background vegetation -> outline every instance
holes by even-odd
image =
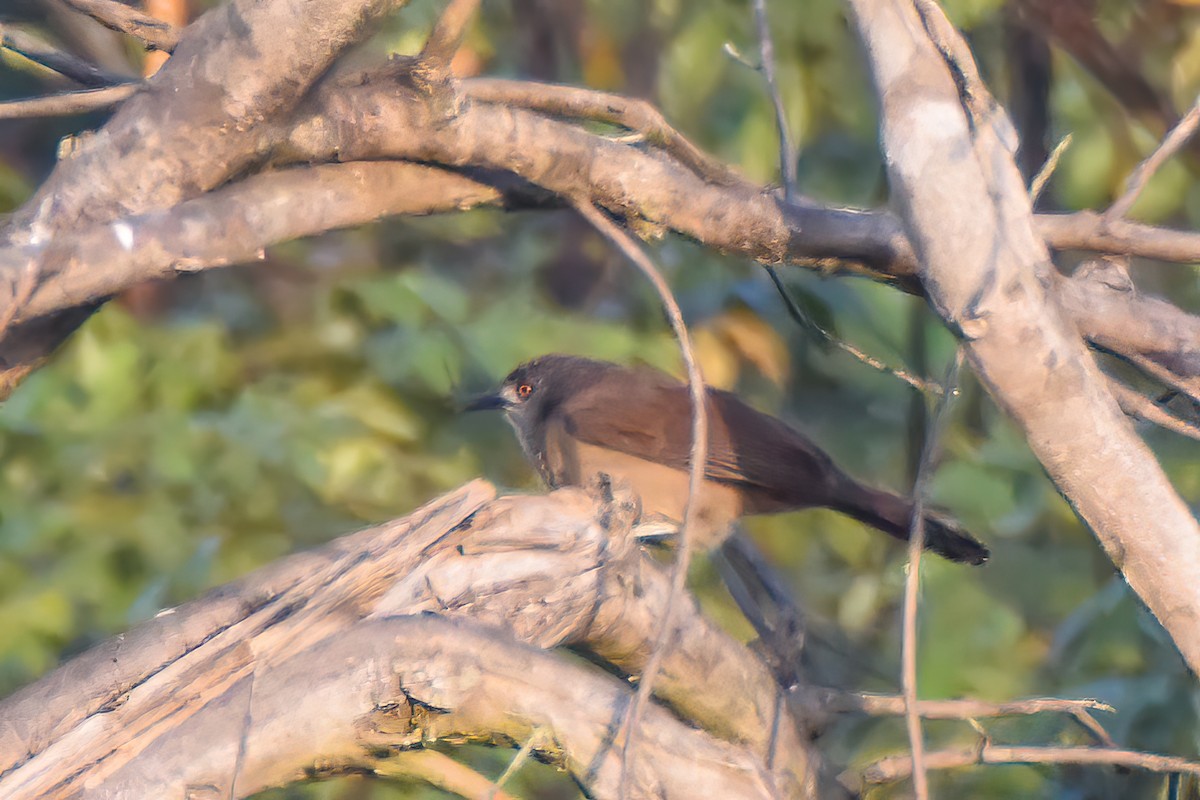
[[[476,211],[447,217],[400,220],[273,249],[266,262],[135,292],[103,308],[45,370],[39,370],[0,410],[0,696],[32,680],[72,653],[280,556],[391,517],[480,474],[516,490],[539,486],[500,418],[457,413],[462,398],[495,382],[520,360],[552,350],[629,362],[640,360],[677,371],[675,348],[650,288],[571,213]],[[994,559],[981,570],[925,561],[919,681],[923,697],[1094,696],[1118,708],[1107,726],[1121,745],[1193,757],[1199,748],[1195,680],[1045,476],[1021,437],[968,377],[934,483],[935,499],[991,545]],[[490,2],[457,65],[461,71],[541,77],[649,97],[685,133],[756,180],[778,180],[774,116],[759,74],[722,51],[726,42],[754,62],[751,8],[728,0],[573,2]],[[668,237],[654,247],[695,332],[706,376],[805,429],[856,475],[906,491],[925,421],[925,401],[899,380],[865,367],[791,322],[762,269]],[[815,682],[891,692],[897,686],[903,547],[832,512],[810,512],[752,521],[755,538],[790,578],[813,623]],[[835,0],[769,4],[784,100],[800,148],[800,190],[823,201],[870,207],[886,200],[872,95],[858,47]],[[1074,135],[1045,205],[1069,209],[1107,205],[1130,169],[1162,134],[1151,121],[1130,114],[1070,57],[1053,51],[1049,140]],[[792,269],[783,274],[792,291],[819,323],[890,364],[937,378],[954,344],[924,303],[886,287]],[[1106,0],[1095,8],[1103,33],[1126,50],[1163,95],[1185,109],[1200,88],[1200,15],[1183,3]],[[1163,779],[1099,769],[989,767],[934,777],[947,796],[1156,797]],[[98,123],[95,119],[0,123],[0,211],[18,205],[48,172],[59,137]],[[1011,10],[998,0],[952,0],[944,4],[970,36],[988,81],[1003,100],[1011,90]],[[1200,188],[1188,157],[1160,171],[1133,215],[1190,229],[1200,225]],[[838,720],[821,739],[831,761],[854,765],[907,746],[899,721]],[[1194,443],[1152,432],[1150,440],[1185,499],[1200,502],[1200,460]],[[1138,263],[1133,271],[1140,287],[1200,310],[1196,269]],[[418,0],[371,47],[416,52],[442,4]],[[990,725],[997,741],[1074,741],[1080,734],[1063,720],[1040,718]],[[433,797],[434,789],[345,780],[278,796]],[[49,80],[17,56],[1,50],[0,98],[41,93]],[[750,634],[702,558],[693,576],[704,600],[732,630]],[[546,768],[528,767],[510,789],[538,798],[577,796]],[[975,734],[963,725],[928,725],[931,742],[970,741]],[[480,749],[470,757],[495,776],[512,754]]]

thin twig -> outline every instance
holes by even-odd
[[[496,800],[503,787],[524,764],[532,754],[542,739],[547,729],[540,727],[533,731],[527,740],[522,746],[509,764],[487,793],[486,800]]]
[[[486,777],[470,767],[439,751],[427,749],[401,751],[390,758],[376,762],[372,766],[376,775],[392,778],[415,778],[455,795],[472,800],[517,800],[514,796],[500,789]]]
[[[1128,415],[1158,426],[1184,437],[1200,440],[1200,426],[1174,415],[1144,395],[1114,378],[1110,378],[1109,387],[1122,410]]]
[[[757,35],[761,59],[759,68],[764,78],[774,109],[779,139],[780,172],[785,192],[785,197],[790,204],[795,200],[797,185],[797,169],[794,146],[787,122],[784,106],[778,85],[775,67],[774,52],[764,0],[753,0],[753,4]]]
[[[1103,351],[1108,352],[1117,358],[1131,364],[1147,375],[1157,380],[1166,386],[1176,390],[1195,402],[1200,404],[1200,378],[1181,375],[1161,365],[1149,357],[1137,352],[1120,352],[1096,345],[1092,345]]]
[[[797,181],[795,149],[787,123],[785,110],[777,81],[773,48],[764,0],[754,0],[754,10],[760,57],[760,62],[755,69],[762,74],[775,112],[779,147],[780,168],[786,200],[790,203],[795,202],[797,195]],[[898,378],[919,390],[929,394],[939,394],[941,388],[901,370],[892,369],[855,346],[834,336],[819,325],[794,301],[774,266],[763,264],[793,321],[867,365]],[[727,50],[739,63],[752,66],[727,44]]]
[[[450,64],[461,44],[480,6],[480,0],[450,0],[434,27],[418,59],[421,69],[429,74],[448,77]]]
[[[946,769],[984,764],[1063,764],[1119,766],[1157,772],[1179,772],[1200,776],[1200,763],[1180,758],[1130,750],[1096,747],[1012,746],[986,743],[980,748],[935,751],[925,754],[925,767],[929,769]],[[905,779],[913,774],[913,760],[904,754],[881,759],[862,771],[862,780],[870,785]]]
[[[129,77],[110,72],[70,53],[60,50],[36,36],[13,26],[0,24],[0,47],[6,48],[71,80],[80,85],[90,88],[98,88],[129,82]]]
[[[140,40],[147,48],[171,53],[178,43],[182,31],[167,23],[114,0],[63,0],[67,5],[80,12],[89,16],[107,28]]]
[[[966,721],[976,718],[1058,713],[1068,715],[1085,728],[1101,745],[1115,747],[1112,738],[1089,712],[1096,711],[1115,713],[1115,709],[1106,703],[1092,699],[1037,698],[996,703],[969,698],[944,700],[917,700],[916,709],[922,719],[953,720]],[[901,716],[907,713],[904,696],[848,692],[836,689],[808,686],[800,686],[792,688],[791,695],[800,706],[811,713],[857,713],[872,716]]]
[[[803,327],[815,333],[821,338],[872,368],[901,380],[917,390],[934,397],[941,397],[943,389],[940,385],[926,380],[901,369],[890,367],[856,346],[837,337],[826,330],[801,309],[794,300],[774,268],[769,265],[764,265],[793,320]]]
[[[1191,109],[1164,138],[1156,150],[1136,167],[1127,180],[1124,192],[1103,215],[1106,220],[1124,217],[1132,207],[1147,184],[1160,167],[1184,146],[1200,126],[1200,96]]]
[[[927,432],[913,487],[913,508],[909,534],[908,555],[908,572],[906,576],[903,610],[902,651],[902,669],[901,682],[906,711],[905,720],[912,753],[914,793],[919,800],[926,800],[928,796],[928,784],[923,761],[924,743],[917,696],[917,613],[920,561],[925,539],[924,510],[927,485],[932,470],[938,443],[951,401],[957,395],[957,379],[963,356],[963,349],[958,347],[943,384],[943,394],[934,413]]]
[[[1073,135],[1068,132],[1058,143],[1051,152],[1042,166],[1031,182],[1029,192],[1031,206],[1036,204],[1049,180],[1057,168],[1061,158],[1073,141]]]
[[[723,186],[740,184],[742,180],[731,168],[704,152],[671,126],[657,108],[643,100],[583,88],[495,78],[472,78],[462,82],[463,94],[476,101],[500,105],[515,105],[531,110],[562,117],[598,121],[621,126],[643,135],[648,142],[663,149],[705,180]]]
[[[143,88],[143,84],[132,82],[109,87],[5,102],[0,102],[0,120],[62,116],[87,113],[116,105],[126,100]]]
[[[672,633],[674,612],[683,595],[692,552],[692,537],[707,460],[708,446],[707,392],[682,314],[667,282],[630,234],[621,229],[588,200],[576,200],[575,205],[580,214],[639,268],[656,289],[677,339],[686,368],[692,407],[692,438],[690,460],[688,497],[685,507],[677,554],[672,569],[670,593],[666,602],[660,631],[625,716],[626,735],[623,747],[619,797],[628,798],[641,711],[648,701]]]

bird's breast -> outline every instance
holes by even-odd
[[[641,500],[643,516],[657,515],[679,523],[683,522],[689,487],[689,472],[606,448],[572,439],[566,447],[550,448],[550,453],[559,456],[549,464],[550,471],[559,478],[559,485],[585,485],[599,473],[607,474],[614,482],[627,485]],[[692,540],[703,547],[715,547],[726,536],[730,526],[742,513],[742,496],[730,485],[705,480],[702,485]]]

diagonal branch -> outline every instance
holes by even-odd
[[[448,78],[450,62],[460,47],[465,36],[479,9],[480,0],[450,0],[434,27],[418,59],[424,69]]]
[[[10,50],[67,78],[82,86],[90,88],[99,88],[130,81],[130,77],[111,73],[83,59],[54,47],[36,36],[11,25],[0,23],[0,47]]]
[[[1155,614],[1193,670],[1200,670],[1200,525],[1167,479],[1154,456],[1123,415],[1107,387],[1107,380],[1057,303],[1052,288],[1062,283],[1034,229],[1028,197],[1005,141],[999,137],[1003,119],[968,119],[951,73],[911,5],[901,0],[851,0],[859,31],[867,45],[882,106],[884,146],[892,185],[925,275],[923,282],[937,311],[964,342],[972,364],[995,399],[1022,427],[1032,450],[1149,609]]]
[[[462,82],[463,91],[471,100],[496,105],[509,105],[560,117],[605,122],[621,126],[643,135],[650,144],[661,147],[701,177],[718,185],[731,185],[742,180],[731,168],[703,151],[671,126],[654,106],[644,100],[577,87],[495,78],[472,78]]]
[[[152,16],[143,13],[117,0],[63,0],[67,5],[80,12],[89,16],[109,29],[138,39],[149,49],[172,53],[179,41],[180,31],[169,24]]]
[[[1149,181],[1162,165],[1175,155],[1195,134],[1200,125],[1200,97],[1198,97],[1189,112],[1172,128],[1152,154],[1137,166],[1127,180],[1124,192],[1104,213],[1105,218],[1112,219],[1126,216]]]

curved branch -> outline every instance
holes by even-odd
[[[311,0],[300,15],[291,3],[233,0],[202,16],[191,26],[171,59],[143,90],[123,103],[112,119],[69,158],[62,160],[30,201],[15,214],[3,232],[12,243],[45,242],[59,231],[170,206],[215,187],[261,158],[276,132],[265,122],[287,114],[349,44],[365,34],[364,23],[404,4],[404,0]],[[262,52],[271,52],[271,69],[262,69]]]
[[[52,251],[0,249],[0,308],[11,305],[18,278],[30,258],[73,261],[72,273],[83,282],[74,287],[61,277],[57,262],[39,266],[35,308],[19,309],[14,317],[25,320],[81,302],[103,301],[106,292],[132,285],[148,275],[172,274],[175,265],[198,269],[253,259],[259,250],[291,235],[305,235],[394,213],[424,213],[498,201],[497,189],[511,202],[529,204],[529,191],[504,186],[496,176],[513,174],[567,197],[585,196],[651,230],[668,228],[715,248],[771,263],[788,262],[888,281],[908,291],[923,293],[912,249],[897,218],[886,212],[859,212],[792,203],[732,175],[724,184],[710,183],[664,151],[631,146],[531,112],[477,101],[448,105],[423,93],[403,90],[403,61],[384,74],[326,82],[294,130],[285,107],[260,111],[272,120],[212,143],[199,133],[190,141],[158,134],[127,150],[146,163],[161,164],[164,183],[156,190],[132,190],[124,177],[96,179],[95,170],[112,173],[103,158],[167,104],[181,103],[180,116],[222,131],[246,127],[236,120],[205,119],[186,109],[189,100],[147,90],[130,100],[95,142],[86,141],[80,155],[68,159],[40,195],[17,214],[9,234],[15,242],[52,243]],[[209,198],[203,190],[227,177],[228,170],[282,138],[288,143],[275,154],[278,161],[316,162],[360,158],[405,158],[494,173],[476,176],[476,187],[459,178],[462,196],[441,195],[444,205],[418,200],[430,183],[422,175],[411,187],[416,202],[402,200],[403,182],[363,176],[365,199],[342,208],[310,192],[270,195],[271,172],[228,186]],[[1083,336],[1116,352],[1147,355],[1164,364],[1163,345],[1147,342],[1143,331],[1168,332],[1178,354],[1200,353],[1200,334],[1195,318],[1162,301],[1098,306],[1062,299]],[[1200,261],[1200,234],[1168,231],[1085,213],[1064,217],[1036,217],[1038,230],[1052,247],[1085,247]],[[0,342],[0,357],[13,374],[0,376],[0,385],[10,385],[56,345],[62,334],[39,343]],[[122,218],[136,240],[164,248],[134,255],[128,267],[112,268],[129,256],[110,227],[78,225],[80,213],[104,222]],[[541,107],[582,114],[596,96],[564,98],[552,92]],[[264,223],[252,230],[220,206],[229,201]],[[279,178],[279,185],[312,183],[319,191],[328,176]],[[468,101],[473,87],[507,96],[512,86],[466,83]],[[654,126],[654,120],[634,107],[625,124]],[[91,276],[83,257],[107,264]],[[329,214],[324,220],[304,207],[310,203]],[[345,198],[343,188],[329,187],[331,200]],[[1056,295],[1074,291],[1052,283],[1048,291]],[[113,199],[136,206],[119,212]],[[377,181],[390,186],[382,197],[374,185]]]
[[[258,728],[288,730],[296,724],[264,700],[282,665],[372,621],[431,614],[490,625],[538,648],[569,644],[594,650],[628,669],[644,668],[669,591],[669,578],[658,565],[640,553],[629,527],[637,510],[628,498],[600,506],[582,490],[563,490],[547,496],[492,499],[492,487],[477,481],[398,522],[354,534],[321,550],[287,559],[209,596],[159,616],[126,636],[95,649],[0,703],[0,794],[7,798],[54,797],[78,782],[101,783],[122,772],[140,774],[137,759],[179,736],[185,743],[213,737],[214,752],[235,747],[250,703],[250,743],[239,768],[239,793],[257,769]],[[727,741],[742,763],[765,764],[777,687],[766,665],[702,617],[690,599],[677,609],[678,638],[667,651],[657,687],[679,713]],[[794,787],[807,776],[806,756],[793,728],[784,725],[780,742],[783,770],[772,779]],[[431,681],[469,674],[487,676],[487,669],[458,665],[445,673],[430,653],[408,663]],[[333,757],[361,746],[336,737],[327,750],[305,750],[307,757]],[[605,715],[600,731],[619,717],[617,705],[560,712]],[[354,699],[330,688],[311,715]],[[305,667],[316,677],[341,665],[326,653]],[[425,707],[448,708],[443,697],[422,695],[407,682],[404,689]],[[291,679],[290,706],[300,685],[310,697],[317,689]],[[639,759],[639,782],[659,756]],[[219,728],[207,729],[204,715],[223,713]],[[437,728],[439,736],[475,732],[468,728]],[[500,725],[491,730],[523,742],[519,734]],[[508,709],[517,719],[530,710],[515,704]],[[231,760],[220,764],[228,779],[234,772]]]
[[[92,762],[98,747],[77,752],[58,768],[71,779],[42,790],[16,780],[22,773],[0,779],[8,800],[32,798],[186,797],[190,787],[205,786],[217,797],[242,797],[276,786],[349,769],[372,771],[389,753],[441,741],[521,742],[537,730],[549,731],[548,744],[537,749],[543,757],[564,767],[597,798],[614,798],[620,767],[618,752],[609,742],[616,715],[630,699],[627,684],[598,670],[516,642],[500,632],[469,623],[426,616],[407,616],[365,621],[261,663],[249,674],[237,661],[220,664],[200,678],[229,680],[189,688],[193,709],[182,719],[165,720],[153,707],[141,707],[138,715],[120,714],[122,724],[160,722],[123,748]],[[651,708],[646,715],[643,742],[649,766],[635,773],[632,797],[686,797],[773,798],[770,776],[760,760],[743,749],[718,740],[678,720],[661,708]],[[92,731],[102,744],[113,732],[112,721],[93,717]],[[130,704],[138,703],[143,686],[130,692]]]
[[[372,222],[384,216],[415,215],[500,202],[501,191],[447,170],[400,162],[352,163],[265,172],[163,211],[128,217],[115,222],[91,226],[76,234],[57,236],[47,246],[0,250],[0,272],[10,265],[33,264],[41,280],[16,317],[17,323],[106,297],[142,282],[220,266],[261,260],[264,247],[288,240]]]

